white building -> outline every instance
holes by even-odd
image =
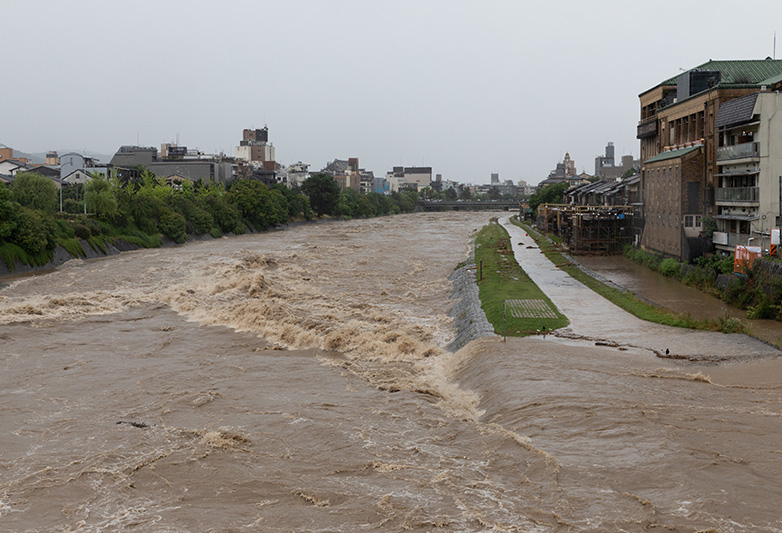
[[[414,183],[419,190],[431,186],[432,180],[432,167],[393,167],[393,170],[387,173],[386,176],[391,191],[397,191],[403,187]]]
[[[782,96],[776,93],[762,91],[723,103],[720,107],[715,123],[719,142],[716,152],[718,170],[714,202],[717,207],[716,222],[718,227],[713,236],[713,241],[717,249],[732,252],[737,244],[761,246],[768,250],[770,229],[782,225],[782,214],[780,200],[782,193]],[[700,221],[684,220],[685,232],[690,222],[696,228]]]

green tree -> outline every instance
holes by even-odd
[[[55,248],[56,244],[56,225],[52,219],[52,215],[48,215],[39,210],[35,210],[20,206],[16,214],[16,226],[11,241],[18,245],[26,251],[32,254],[37,254],[45,250],[50,250]]]
[[[377,215],[373,205],[366,194],[360,194],[357,201],[357,215],[363,217],[367,218],[372,217]]]
[[[358,215],[358,203],[359,193],[350,187],[347,187],[341,191],[339,195],[337,210],[337,214],[346,218],[352,218]]]
[[[118,209],[118,202],[116,196],[117,183],[115,178],[103,176],[97,173],[93,173],[90,180],[84,185],[85,199],[88,209],[93,211],[100,220],[111,221],[117,215]]]
[[[17,175],[11,186],[14,200],[23,206],[31,209],[35,209],[50,213],[54,213],[57,208],[59,192],[57,187],[51,179],[34,172],[25,172]]]
[[[186,221],[184,216],[169,209],[166,209],[161,216],[159,224],[160,230],[166,237],[177,243],[183,243],[186,239]]]
[[[18,204],[13,203],[11,200],[12,195],[10,190],[4,185],[0,183],[0,240],[7,240],[12,234],[16,226],[16,211]]]
[[[284,184],[279,183],[273,185],[271,189],[280,191],[286,199],[288,207],[288,220],[302,217],[307,220],[312,219],[312,213],[310,207],[309,199],[302,194],[301,190],[297,187],[288,187]]]
[[[392,198],[397,205],[400,212],[404,212],[406,213],[415,211],[418,201],[418,193],[414,191],[406,190],[404,191],[391,193]]]
[[[199,193],[206,208],[212,215],[215,225],[224,233],[234,232],[235,233],[243,233],[243,228],[241,224],[241,214],[237,207],[229,202],[226,192],[221,185],[215,185],[199,189]],[[242,231],[237,231],[240,227]]]
[[[366,195],[368,201],[372,204],[373,210],[375,216],[387,215],[392,213],[395,205],[389,196],[375,192],[371,192]]]
[[[458,194],[454,188],[449,188],[444,191],[445,199],[449,201],[453,201],[457,199]]]
[[[302,192],[309,197],[310,205],[319,218],[324,215],[333,215],[337,213],[338,202],[340,194],[340,188],[334,178],[326,174],[319,173],[311,176],[304,181],[302,185]]]
[[[529,206],[533,213],[536,212],[538,206],[542,204],[555,204],[562,203],[564,193],[569,187],[567,181],[559,184],[551,184],[545,186],[530,197]]]
[[[288,206],[284,196],[279,190],[271,190],[261,181],[246,179],[235,182],[228,193],[229,201],[238,208],[244,218],[260,229],[265,229],[270,226],[287,223],[288,219]]]

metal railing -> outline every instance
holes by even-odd
[[[716,157],[718,161],[722,161],[755,157],[759,157],[759,147],[757,142],[749,142],[730,146],[726,146],[717,148]]]
[[[748,203],[759,203],[759,187],[727,187],[725,188],[716,188],[715,202]]]

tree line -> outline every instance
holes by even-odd
[[[210,185],[186,180],[173,185],[145,169],[141,169],[140,178],[124,181],[114,175],[106,176],[95,174],[84,184],[64,186],[60,192],[52,180],[34,172],[20,173],[9,186],[0,185],[0,254],[11,270],[17,258],[27,264],[44,264],[50,260],[56,247],[62,245],[74,256],[85,256],[82,242],[87,242],[93,249],[105,251],[105,244],[121,239],[142,247],[159,247],[165,238],[176,243],[185,242],[190,236],[209,235],[216,238],[226,234],[242,234],[248,231],[261,231],[296,220],[309,220],[314,217],[371,217],[415,211],[419,194],[414,191],[395,192],[390,195],[375,193],[364,194],[349,188],[341,189],[332,176],[318,173],[305,180],[300,188],[277,184],[269,186],[257,180],[245,179]]]

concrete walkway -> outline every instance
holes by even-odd
[[[742,334],[726,334],[665,326],[644,321],[639,319],[610,302],[555,266],[540,250],[533,239],[517,226],[511,223],[507,216],[498,221],[509,233],[515,258],[522,268],[570,321],[569,327],[557,331],[556,336],[583,338],[649,349],[664,357],[668,349],[671,356],[695,360],[711,360],[740,359],[758,357],[774,357],[782,354],[779,350],[752,337]]]

